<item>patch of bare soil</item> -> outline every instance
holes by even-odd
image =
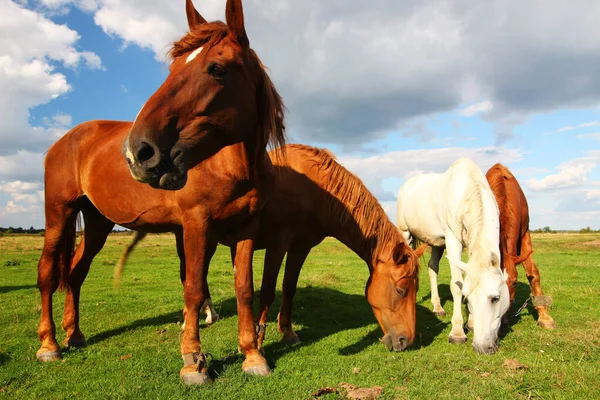
[[[370,388],[361,388],[355,385],[343,382],[334,387],[325,387],[320,389],[312,394],[313,397],[318,398],[327,394],[335,393],[345,397],[347,400],[375,400],[382,394],[383,388],[379,386],[374,386]]]

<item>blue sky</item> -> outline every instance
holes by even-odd
[[[491,1],[471,6],[459,1],[386,1],[245,0],[246,27],[252,46],[267,66],[289,110],[286,117],[290,141],[331,148],[345,166],[362,178],[395,221],[395,195],[406,178],[420,172],[443,172],[457,157],[471,157],[485,170],[498,161],[507,165],[518,178],[529,200],[532,228],[547,226],[558,229],[600,228],[600,66],[600,4],[594,1],[548,2]],[[77,124],[90,119],[133,119],[143,104],[167,76],[168,64],[164,57],[171,42],[186,31],[184,1],[98,0],[0,0],[0,116],[5,123],[0,129],[0,226],[43,226],[43,154],[55,139]],[[222,19],[225,0],[196,1],[196,7],[208,20]]]

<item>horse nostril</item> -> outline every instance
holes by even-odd
[[[407,348],[409,343],[408,339],[403,335],[402,335],[398,337],[400,348],[403,350]]]
[[[147,143],[146,142],[142,142],[137,152],[136,157],[138,161],[142,163],[147,161],[151,159],[155,154],[155,151],[153,147]]]

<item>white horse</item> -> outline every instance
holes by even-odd
[[[454,303],[451,332],[448,339],[452,343],[464,343],[467,339],[464,331],[461,306],[462,296],[466,297],[474,331],[473,346],[474,350],[481,353],[494,353],[498,346],[498,333],[502,317],[509,308],[509,292],[500,265],[499,232],[499,212],[495,198],[481,169],[469,159],[460,158],[446,172],[439,174],[424,174],[410,178],[401,188],[398,195],[398,213],[397,226],[410,244],[414,238],[432,245],[431,258],[428,265],[431,285],[431,298],[435,313],[441,316],[445,314],[440,302],[437,285],[439,263],[445,247],[451,270],[450,286]],[[468,249],[468,263],[461,262],[463,248]]]

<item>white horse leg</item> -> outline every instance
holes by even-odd
[[[436,316],[441,317],[445,317],[445,312],[441,305],[438,289],[438,282],[439,262],[443,254],[444,248],[442,247],[432,247],[431,253],[431,257],[428,264],[428,268],[431,290],[431,300],[433,307],[433,311]]]
[[[463,278],[461,269],[457,267],[458,263],[461,261],[462,249],[462,245],[458,239],[450,232],[446,236],[446,248],[451,270],[451,279],[450,286],[453,298],[453,305],[452,328],[449,338],[450,343],[459,344],[467,341],[463,326],[462,305],[462,293],[459,284],[462,285]]]
[[[471,314],[469,311],[468,315],[467,328],[471,331],[475,330],[474,329],[474,325],[472,312]]]

